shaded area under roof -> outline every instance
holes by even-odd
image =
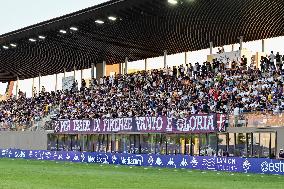
[[[250,41],[284,35],[284,1],[280,0],[180,0],[177,5],[171,5],[165,0],[113,0],[108,2],[64,16],[47,21],[0,36],[0,45],[18,44],[16,48],[11,47],[7,50],[0,49],[0,81],[15,80],[17,75],[21,79],[37,77],[40,72],[42,76],[63,72],[64,68],[68,70],[90,68],[92,63],[100,63],[104,60],[109,64],[124,62],[126,56],[132,61],[153,57],[162,56],[165,49],[170,54],[209,48],[209,41],[213,41],[215,47],[239,42],[239,36],[244,36],[244,41]],[[37,40],[37,42],[29,42],[28,38],[36,38],[40,35],[46,36],[45,40]],[[73,26],[78,28],[78,32],[70,32],[69,28]],[[116,21],[107,20],[109,15],[117,17]],[[94,22],[98,19],[102,20],[106,23],[100,25]],[[63,35],[59,33],[60,29],[68,30],[67,34]]]

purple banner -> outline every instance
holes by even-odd
[[[221,171],[234,172],[247,173],[270,174],[275,174],[284,175],[284,161],[272,159],[255,158],[223,157],[188,156],[180,155],[165,155],[143,154],[124,154],[114,153],[116,154],[109,153],[87,152],[59,151],[32,150],[3,149],[5,150],[0,150],[0,158],[16,158],[40,160],[44,160],[89,163],[112,164],[118,165],[141,166],[149,166],[165,168],[179,168],[203,170],[214,171]]]
[[[141,117],[125,118],[105,119],[83,120],[59,120],[55,122],[55,133],[70,134],[74,134],[78,133],[83,134],[106,133],[211,133],[225,131],[225,126],[226,116],[219,114],[210,114],[208,115],[193,115],[189,117],[181,119],[177,119],[166,117]]]

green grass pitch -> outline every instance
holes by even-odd
[[[244,174],[221,172],[195,171],[184,169],[164,169],[145,167],[135,167],[108,165],[71,163],[63,162],[34,161],[30,160],[22,160],[0,159],[0,189],[108,189],[112,188],[117,189],[125,189],[129,188],[138,189],[181,189],[185,188],[192,189],[266,189],[284,189],[284,176],[272,175],[262,175]]]

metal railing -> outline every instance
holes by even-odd
[[[229,127],[280,127],[284,127],[284,113],[279,113],[275,114],[271,113],[255,112],[253,113],[243,113],[237,116],[230,114],[227,117],[226,126]],[[35,119],[33,121],[27,122],[23,122],[19,123],[15,122],[0,122],[0,131],[27,131],[50,130],[54,130],[54,124],[52,119],[51,118],[53,114],[55,114],[57,107],[54,107],[49,113],[49,114],[41,118]]]
[[[268,127],[266,126],[273,127],[284,127],[284,113],[277,113],[277,114],[266,112],[254,112],[252,113],[243,113],[237,116],[233,115],[228,115],[228,126],[231,127]]]

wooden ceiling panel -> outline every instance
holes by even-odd
[[[106,3],[38,24],[0,36],[0,46],[16,43],[17,47],[6,50],[0,47],[0,62],[1,68],[0,81],[15,79],[18,75],[21,80],[38,76],[39,72],[42,76],[63,72],[64,68],[68,71],[74,70],[74,66],[78,69],[90,68],[92,63],[101,63],[104,59],[109,64],[124,62],[125,57],[129,57],[129,61],[133,61],[153,57],[162,56],[165,49],[170,54],[209,48],[209,41],[213,41],[214,46],[239,43],[239,36],[244,36],[244,41],[249,41],[284,35],[284,1],[279,0],[179,0],[178,5],[171,5],[165,0],[113,0]],[[44,35],[47,39],[31,43],[28,38],[38,38],[38,35]],[[114,21],[107,20],[108,16],[116,16],[118,20]],[[69,28],[73,26],[78,27],[78,32],[71,32]],[[95,22],[97,19],[104,20],[104,24],[100,25]],[[69,32],[64,35],[59,33],[60,28]]]

